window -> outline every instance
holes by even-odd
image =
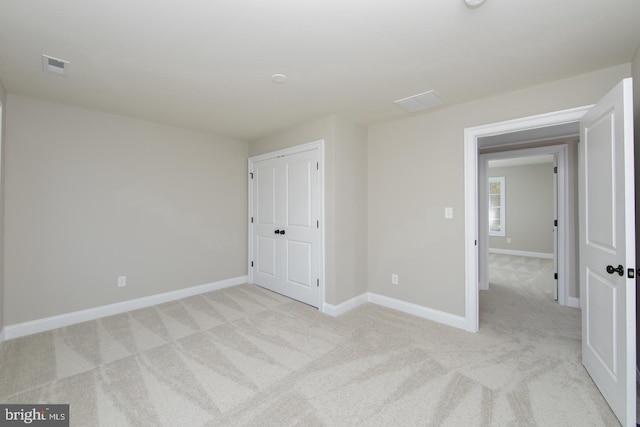
[[[489,236],[506,236],[505,225],[505,177],[490,177],[489,180]]]

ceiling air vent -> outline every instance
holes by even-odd
[[[68,67],[70,62],[65,60],[49,56],[42,54],[43,67],[43,71],[59,75],[66,76]]]
[[[434,90],[433,90],[405,98],[393,102],[405,110],[411,113],[420,111],[435,107],[444,104],[444,101],[438,96]]]

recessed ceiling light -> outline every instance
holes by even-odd
[[[287,80],[287,76],[283,74],[273,74],[271,77],[272,81],[275,83],[281,84],[286,82]]]
[[[411,113],[424,110],[438,106],[444,104],[444,101],[438,96],[434,90],[422,93],[412,96],[395,101],[394,103],[405,110]]]
[[[43,71],[63,76],[67,76],[67,70],[70,62],[65,60],[42,54]]]

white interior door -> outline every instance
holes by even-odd
[[[253,282],[278,292],[278,278],[281,274],[279,270],[280,256],[278,252],[279,234],[275,234],[277,227],[277,214],[276,210],[280,201],[276,199],[277,187],[278,158],[254,163],[254,177],[252,181],[253,189],[252,194],[253,198],[252,202],[253,210],[252,216],[253,220],[252,246],[254,257],[253,264]]]
[[[319,305],[319,274],[318,270],[319,240],[319,229],[318,214],[319,210],[318,187],[318,175],[317,150],[290,155],[282,158],[284,179],[284,209],[282,221],[282,231],[286,230],[286,234],[279,236],[283,246],[282,266],[283,274],[282,280],[283,293],[295,299],[316,307]]]
[[[252,184],[253,223],[252,252],[254,256],[253,277],[254,283],[310,305],[320,307],[320,229],[319,218],[320,208],[318,150],[311,150],[260,161],[254,163],[254,177]]]
[[[633,124],[631,79],[625,79],[590,110],[581,121],[581,141],[579,145],[580,167],[580,275],[582,310],[582,350],[583,364],[624,427],[636,424],[636,396],[635,363],[636,359],[635,314],[635,240]]]

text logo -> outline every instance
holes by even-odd
[[[69,427],[69,404],[0,404],[0,427],[9,426],[24,426],[53,427]]]

